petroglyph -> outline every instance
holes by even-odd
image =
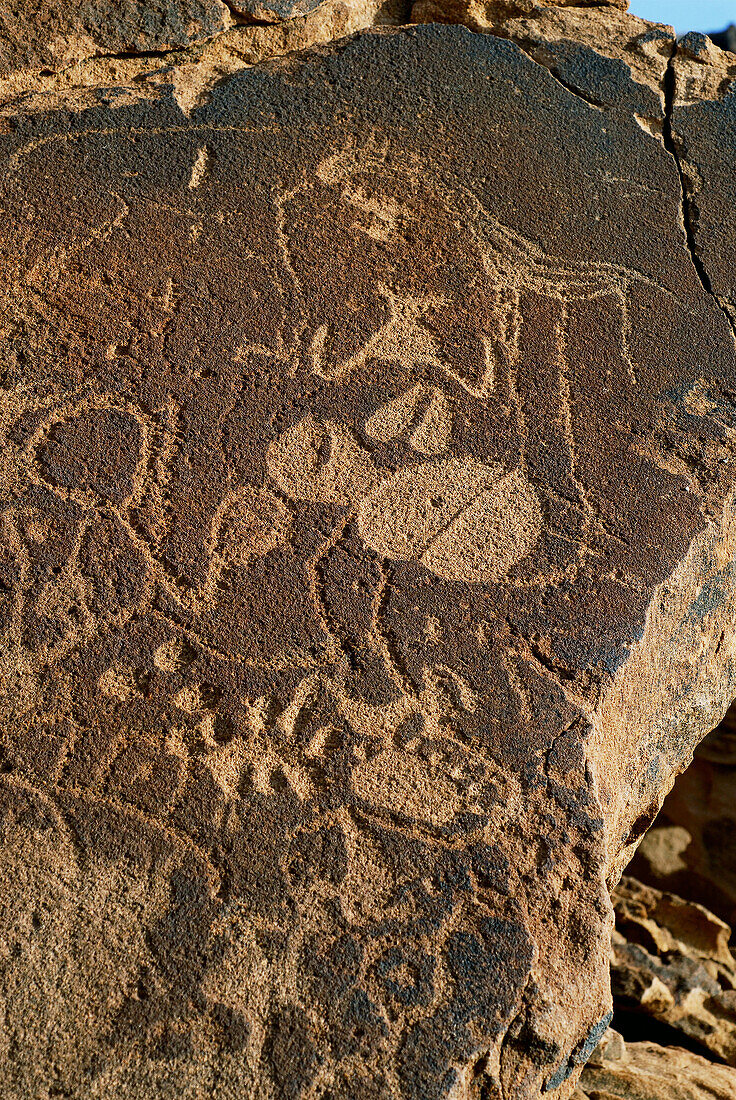
[[[219,746],[210,738],[205,761],[231,799],[241,786],[272,797],[288,790],[302,802],[328,797],[336,782],[330,773],[330,761],[343,759],[348,751],[358,758],[351,785],[365,812],[388,816],[399,814],[423,829],[450,824],[458,813],[480,811],[487,792],[483,786],[494,772],[484,760],[454,738],[454,723],[461,714],[474,711],[478,702],[469,686],[452,669],[426,669],[422,690],[403,693],[384,705],[370,705],[351,696],[339,674],[313,673],[302,679],[287,706],[279,711],[275,701],[264,697],[251,703],[247,733]],[[200,703],[196,690],[185,699],[177,697],[176,704],[193,713]]]
[[[310,344],[313,367],[322,377],[341,380],[376,357],[410,368],[432,363],[477,398],[482,399],[493,390],[499,364],[518,362],[518,334],[523,321],[521,298],[529,290],[560,303],[614,295],[621,307],[621,360],[634,383],[635,371],[628,349],[627,291],[631,283],[642,277],[639,273],[604,262],[583,262],[575,267],[550,259],[545,250],[499,222],[470,191],[434,182],[430,195],[421,165],[395,161],[387,148],[371,144],[360,148],[348,148],[325,159],[316,170],[318,182],[284,196],[281,202],[282,239],[287,264],[304,293],[308,293],[294,264],[293,245],[288,236],[288,209],[298,206],[305,195],[317,199],[311,213],[327,204],[336,211],[341,207],[354,215],[347,228],[350,235],[361,234],[380,242],[383,263],[375,268],[375,293],[388,317],[351,356],[340,361],[327,354],[331,325],[324,322],[317,327]],[[435,219],[458,240],[458,253],[485,275],[486,310],[496,324],[488,332],[476,331],[481,342],[470,375],[458,374],[443,355],[439,340],[433,334],[433,322],[448,308],[463,308],[440,281],[435,292],[425,287],[421,294],[412,293],[409,261],[413,254],[409,235],[422,235],[431,221],[420,222],[430,201]]]
[[[269,449],[269,472],[283,491],[296,499],[323,500],[334,503],[357,502],[357,527],[364,541],[381,556],[397,560],[417,560],[441,578],[471,582],[493,582],[501,579],[533,548],[542,527],[541,507],[535,492],[520,469],[506,475],[502,468],[456,458],[405,467],[383,480],[367,454],[333,423],[322,429],[310,417],[285,432]],[[368,419],[367,434],[398,435],[403,427],[404,406],[394,404]],[[320,445],[327,439],[325,460],[320,464]],[[439,450],[442,442],[436,438],[432,450]]]
[[[192,167],[188,188],[193,190],[199,187],[207,170],[211,154],[206,146],[201,146],[197,152],[196,158]]]
[[[358,513],[358,528],[365,541],[377,552],[388,558],[419,561],[438,576],[451,580],[488,583],[500,580],[533,548],[541,530],[542,516],[538,498],[520,470],[504,476],[502,470],[468,460],[450,459],[405,468],[383,483],[379,490],[361,503]]]
[[[167,488],[176,441],[174,408],[169,401],[160,417],[151,417],[129,403],[121,403],[113,394],[87,397],[48,408],[19,455],[29,485],[40,487],[73,511],[74,540],[59,569],[59,577],[47,582],[33,597],[34,613],[55,621],[62,634],[58,641],[43,647],[46,659],[54,660],[89,638],[106,622],[120,625],[145,603],[157,584],[184,607],[196,610],[215,599],[228,571],[247,568],[252,560],[287,540],[290,520],[287,505],[270,490],[244,486],[230,491],[219,503],[213,515],[204,548],[208,559],[207,575],[199,585],[187,584],[168,567],[160,546],[172,523],[167,512]],[[22,501],[4,515],[6,524],[11,524],[19,555],[24,541],[31,547],[48,543],[52,530],[36,508],[25,505]],[[138,574],[128,599],[120,600],[126,589],[114,586],[105,579],[115,575],[111,567],[105,575],[103,542],[138,563]],[[20,589],[17,615],[22,615],[26,598]],[[27,564],[25,587],[32,585]]]
[[[201,598],[206,601],[210,599],[224,572],[229,568],[247,568],[252,559],[264,555],[288,539],[290,523],[289,511],[281,499],[267,490],[246,487],[231,492],[219,505],[211,523],[207,548],[210,558],[210,565],[207,579],[202,587]]]
[[[0,980],[8,1011],[0,1058],[16,1092],[101,1096],[406,1100],[470,1093],[535,1098],[568,1067],[608,1009],[609,873],[616,846],[611,821],[645,812],[696,740],[701,689],[712,708],[731,691],[731,542],[721,518],[734,473],[728,456],[736,379],[719,312],[689,268],[672,159],[630,116],[622,89],[615,108],[591,107],[509,42],[441,24],[361,35],[266,66],[230,59],[241,70],[188,119],[181,117],[182,69],[178,62],[150,98],[112,88],[56,111],[57,100],[7,109],[0,209],[0,480],[0,823],[18,834],[1,914],[9,953]],[[63,940],[31,896],[13,900],[13,866],[22,885],[49,862],[49,837],[74,867],[64,897],[83,890],[84,906],[63,906],[73,929],[93,927],[92,940]],[[59,1032],[36,1003],[40,957],[65,997]],[[651,605],[667,610],[668,661],[652,652]],[[589,50],[579,68],[607,88],[613,70]],[[600,725],[613,690],[626,719],[614,733]],[[112,960],[96,1002],[86,960]],[[119,963],[118,927],[134,931],[134,957]],[[683,457],[674,470],[656,464],[669,447]],[[640,723],[642,664],[651,723]],[[710,651],[707,686],[689,683]],[[692,605],[706,619],[680,629]]]
[[[185,640],[174,637],[159,646],[155,651],[153,657],[155,666],[165,672],[173,672],[187,669],[196,659],[196,651]]]
[[[448,825],[459,811],[477,811],[483,809],[483,792],[481,783],[473,791],[472,784],[456,782],[462,777],[446,773],[447,761],[438,753],[435,762],[409,751],[392,748],[385,750],[359,766],[353,774],[353,786],[360,798],[378,810],[403,817],[428,826]]]
[[[368,437],[386,442],[406,435],[411,446],[420,453],[429,456],[446,451],[450,444],[452,428],[452,415],[450,402],[446,394],[439,388],[418,383],[403,394],[382,406],[366,421],[365,429]]]
[[[98,685],[100,691],[105,695],[122,700],[130,699],[143,694],[140,680],[133,668],[120,666],[112,666],[99,678]]]
[[[268,446],[267,465],[269,474],[284,493],[296,500],[319,501],[340,504],[348,503],[370,491],[376,478],[369,456],[343,427],[332,422],[320,425],[309,415]]]
[[[405,156],[399,161],[385,145],[375,140],[360,147],[348,147],[324,159],[316,168],[316,180],[284,195],[279,204],[279,238],[285,265],[302,300],[301,357],[325,381],[345,385],[376,361],[386,362],[410,383],[413,375],[442,377],[485,407],[492,400],[505,411],[519,444],[514,460],[528,481],[529,467],[539,476],[549,455],[565,469],[564,482],[557,487],[581,509],[583,539],[609,537],[590,498],[598,491],[579,470],[574,416],[573,368],[568,352],[570,313],[590,312],[592,325],[599,305],[616,322],[606,337],[608,372],[621,371],[623,386],[637,385],[637,368],[631,356],[628,302],[632,288],[652,284],[642,273],[609,263],[586,261],[573,265],[555,259],[546,249],[503,224],[470,191],[435,178],[430,186],[422,165]],[[402,438],[423,456],[441,455],[452,448],[453,398],[445,386],[416,381],[368,417],[365,434],[378,442]],[[341,316],[326,320],[320,306],[324,291],[299,240],[311,218],[317,234],[331,235],[344,257],[346,281],[355,256],[369,249],[373,285],[343,303]],[[423,562],[448,579],[504,576],[510,567],[450,566],[442,545]],[[525,487],[519,499],[519,514],[525,514],[516,554],[508,547],[503,561],[521,560],[532,546],[539,513]],[[451,264],[415,260],[432,254],[432,245],[424,240],[429,226],[440,227]],[[490,512],[475,509],[481,526],[488,525]],[[472,518],[456,530],[471,537]],[[331,499],[314,485],[312,499]],[[385,503],[390,490],[383,488],[380,499]],[[475,546],[484,543],[475,531]]]
[[[505,371],[520,448],[517,473],[459,457],[385,474],[346,425],[308,415],[266,446],[266,466],[271,481],[287,499],[357,507],[358,528],[366,544],[389,560],[418,561],[439,577],[475,583],[499,581],[532,550],[541,529],[541,507],[526,475],[528,431],[519,377],[525,294],[555,303],[550,341],[556,350],[558,412],[549,411],[550,429],[565,439],[570,484],[584,511],[596,522],[582,482],[576,475],[574,428],[570,419],[569,367],[565,357],[566,302],[607,297],[620,304],[621,360],[634,378],[627,347],[626,290],[635,274],[608,264],[556,265],[538,248],[491,217],[469,192],[440,185],[434,194],[449,232],[457,236],[476,271],[485,275],[486,304],[496,327],[476,333],[475,366],[461,375],[447,358],[437,323],[456,304],[441,284],[417,293],[403,280],[398,255],[407,256],[406,233],[416,226],[424,199],[418,166],[391,167],[386,150],[369,146],[332,155],[319,164],[314,183],[279,200],[279,240],[285,265],[300,293],[307,288],[292,254],[288,211],[317,188],[330,188],[353,219],[350,230],[379,244],[390,259],[391,269],[376,272],[377,317],[384,316],[345,359],[337,355],[329,324],[303,325],[288,359],[306,339],[311,367],[327,381],[345,381],[373,360],[393,362],[403,371],[436,369],[482,404],[495,392]],[[114,395],[92,394],[59,404],[50,397],[20,455],[30,481],[81,507],[78,546],[106,516],[142,563],[142,595],[124,605],[110,592],[102,621],[123,622],[156,585],[195,615],[216,600],[228,570],[247,569],[254,559],[289,541],[290,517],[283,498],[260,486],[234,488],[216,507],[205,546],[208,563],[205,577],[192,585],[170,568],[161,549],[169,524],[167,488],[178,445],[178,413],[171,399],[154,415]],[[382,443],[402,439],[417,453],[433,459],[452,449],[453,398],[437,384],[418,382],[374,410],[365,423],[366,437]],[[88,584],[72,555],[65,564],[65,582],[49,584],[35,601],[40,612],[62,624],[62,639],[45,650],[51,660],[97,630]],[[209,161],[208,146],[200,146],[189,186],[197,187]],[[25,538],[37,542],[44,537],[39,520],[24,516]]]

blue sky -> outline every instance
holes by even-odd
[[[736,0],[630,0],[630,12],[641,17],[673,25],[678,34],[693,30],[706,32],[720,30],[732,23],[736,23]]]

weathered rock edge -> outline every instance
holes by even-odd
[[[734,516],[731,492],[713,485],[703,496],[708,523],[694,536],[682,560],[651,596],[642,636],[604,690],[571,688],[568,693],[590,724],[587,762],[593,771],[601,812],[607,823],[608,854],[592,873],[600,879],[603,869],[614,883],[678,770],[685,766],[696,742],[715,725],[735,693],[734,664]],[[32,84],[6,85],[6,115],[59,107],[75,111],[108,102],[124,106],[147,96],[155,100],[172,83],[177,104],[188,111],[198,104],[213,79],[242,66],[244,57],[257,61],[310,46],[362,28],[361,20],[375,20],[372,11],[308,26],[309,14],[274,43],[272,27],[267,28],[270,38],[244,53],[241,38],[232,55],[203,53],[194,61],[189,50],[182,66],[152,76],[142,97],[140,88],[111,96],[97,90],[99,83],[122,71],[125,81],[150,66],[150,59],[120,60],[120,67],[89,70],[93,91],[79,92],[85,76],[62,88],[67,77],[49,77],[48,93],[27,100],[16,97]],[[714,290],[693,214],[692,181],[698,170],[685,156],[685,143],[677,128],[674,93],[679,55],[665,34],[653,41],[671,44],[639,69],[643,82],[658,95],[663,110],[641,115],[641,126],[660,137],[676,160],[682,189],[682,230],[700,285],[730,323],[732,306],[726,292]],[[489,1084],[498,1075],[500,1089],[508,1096],[537,1096],[541,1077],[527,1065],[531,1035],[518,1027],[522,1012],[508,1024],[498,1057],[498,1067],[481,1065],[479,1076]],[[599,1035],[594,1024],[589,1036],[570,1051],[570,1036],[558,1032],[559,1052],[568,1049],[569,1057],[563,1062],[558,1095],[563,1096],[572,1088],[587,1049]],[[556,75],[558,63],[542,43],[543,32],[525,27],[521,46]],[[697,476],[682,454],[658,454],[659,462],[670,462],[678,476]],[[482,27],[476,16],[473,30],[505,31],[507,18],[495,16]],[[577,981],[563,993],[567,1011],[574,1015],[574,1000],[583,994]],[[563,77],[566,90],[590,103],[589,92]],[[566,957],[552,965],[564,990]],[[588,884],[599,905],[605,897],[601,881]],[[559,1070],[546,1077],[547,1090],[556,1086]],[[475,1087],[467,1073],[458,1085],[467,1091]],[[253,34],[252,28],[224,31],[227,35]],[[618,56],[615,44],[607,56]]]

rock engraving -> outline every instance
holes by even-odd
[[[386,28],[297,54],[292,46],[334,7],[232,4],[227,42],[244,43],[245,20],[268,20],[288,59],[264,66],[209,42],[185,59],[142,58],[158,76],[118,95],[117,87],[8,103],[0,140],[0,510],[0,793],[5,887],[0,896],[0,940],[9,946],[0,974],[0,1071],[9,1096],[247,1098],[251,1100],[529,1100],[568,1093],[610,1016],[610,884],[696,742],[736,691],[733,570],[736,350],[722,309],[699,277],[682,231],[680,182],[669,152],[637,118],[656,59],[668,36],[601,52],[574,41],[561,79],[504,38],[441,24]],[[575,92],[578,69],[603,89],[593,104]],[[182,112],[182,69],[195,72]],[[369,15],[350,10],[335,31]]]

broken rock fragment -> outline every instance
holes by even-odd
[[[610,1029],[583,1071],[577,1091],[573,1095],[573,1100],[598,1100],[603,1097],[607,1100],[730,1100],[736,1091],[736,1069],[708,1061],[705,1057],[677,1047],[665,1047],[649,1042],[624,1043],[620,1035]]]
[[[732,926],[736,918],[736,820],[733,815],[736,801],[736,714],[732,707],[722,722],[697,748],[692,763],[677,779],[664,804],[657,822],[644,839],[630,867],[630,873],[648,884],[702,903]]]
[[[44,4],[38,0],[26,0],[20,5],[4,5],[0,25],[0,77],[24,71],[36,74],[44,70],[54,70],[99,55],[149,53],[183,47],[221,32],[231,21],[228,8],[221,0],[178,0],[173,4],[158,0],[124,0],[120,4],[110,0],[87,0],[83,5],[64,0],[55,5]]]
[[[736,965],[729,949],[730,928],[702,906],[645,886],[625,876],[614,893],[616,920],[612,953],[612,984],[617,1006],[625,1011],[642,1013],[677,1030],[729,1065],[736,1065]]]
[[[547,7],[519,46],[512,30],[429,23],[359,29],[409,18],[409,12],[320,8],[278,22],[254,53],[238,53],[242,24],[167,60],[136,58],[109,84],[101,68],[51,73],[48,85],[4,84],[0,145],[2,585],[0,589],[3,860],[0,1064],[9,1095],[24,1098],[49,1088],[71,1097],[399,1100],[567,1097],[610,1021],[611,887],[652,820],[672,780],[736,694],[733,567],[736,358],[729,314],[683,219],[683,167],[675,153],[667,31],[611,14],[614,35],[557,28]]]

